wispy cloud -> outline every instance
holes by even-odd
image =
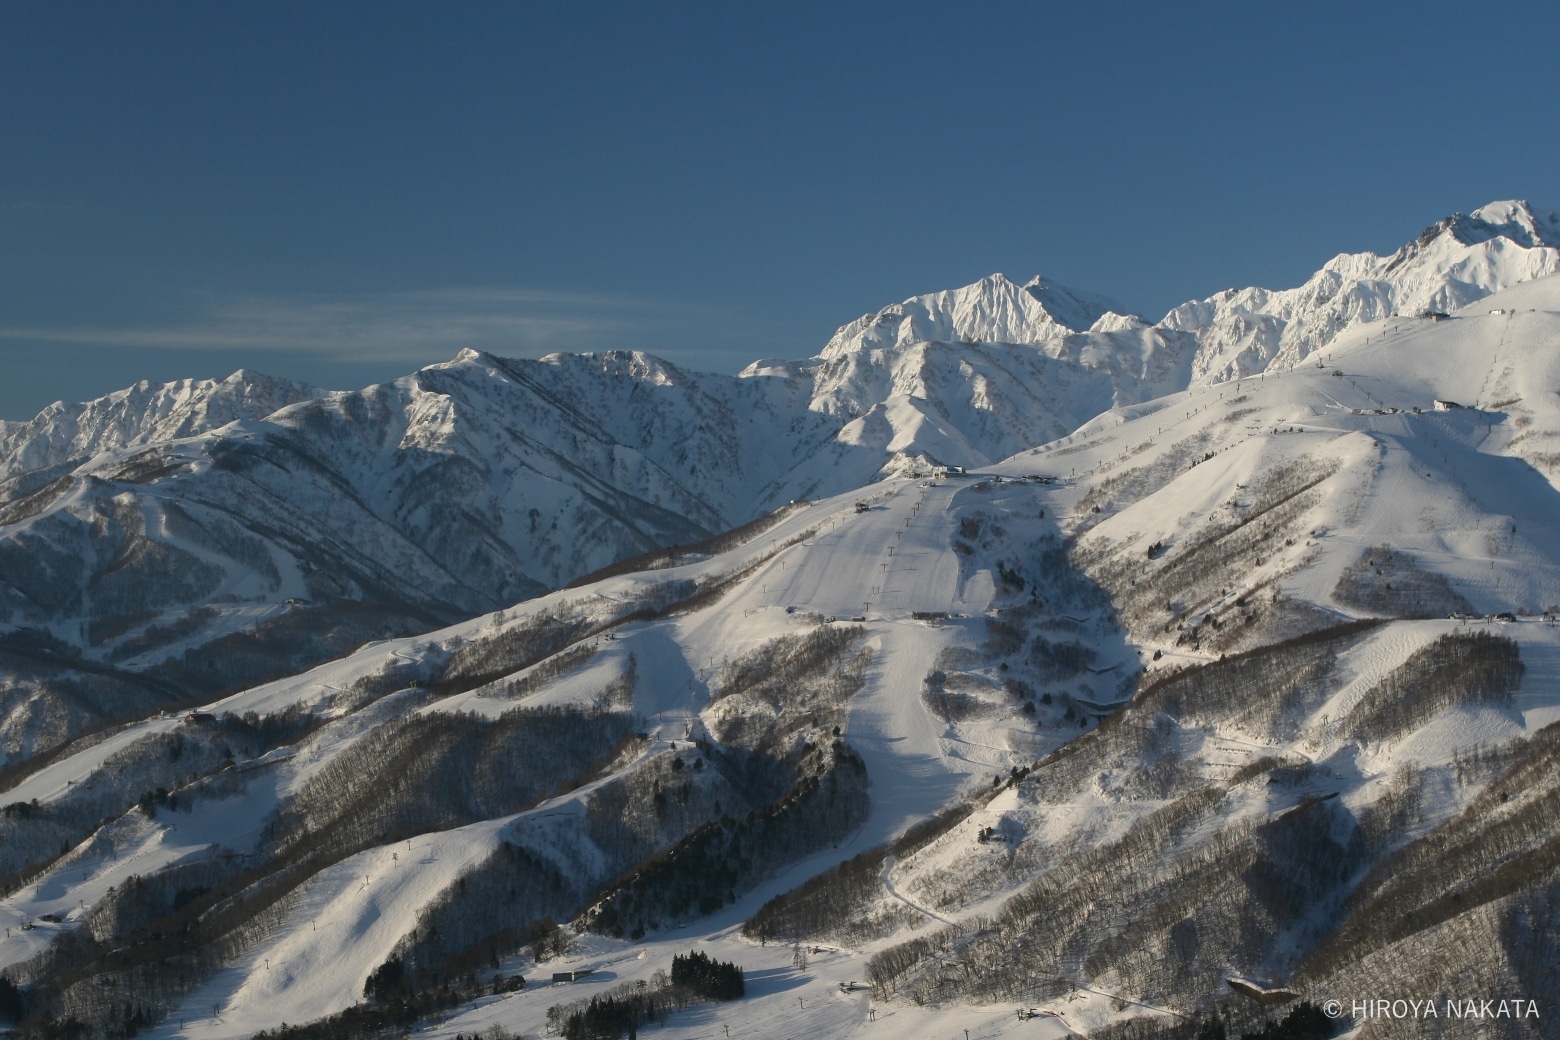
[[[723,326],[735,316],[716,306],[674,303],[629,295],[506,288],[466,288],[347,296],[256,296],[213,300],[187,310],[187,316],[154,324],[125,326],[0,327],[0,340],[45,342],[144,349],[268,350],[306,352],[341,362],[394,360],[415,363],[447,358],[463,347],[520,355],[610,348],[648,348],[685,338],[679,331],[707,325]]]

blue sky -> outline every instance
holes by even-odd
[[[1077,3],[886,4],[306,3],[51,3],[0,5],[0,418],[25,418],[53,399],[84,399],[143,378],[221,375],[242,366],[340,388],[392,377],[471,345],[512,355],[619,347],[647,349],[691,367],[733,372],[755,356],[813,354],[839,324],[892,301],[1003,271],[1019,279],[1039,272],[1150,314],[1233,285],[1292,286],[1340,250],[1391,250],[1440,216],[1506,197],[1559,206],[1554,5]]]

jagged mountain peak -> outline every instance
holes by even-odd
[[[664,386],[680,385],[689,381],[688,374],[673,363],[653,354],[638,350],[610,350],[588,353],[579,356],[589,359],[604,374],[631,378],[636,382]]]
[[[86,402],[54,402],[29,421],[0,428],[0,482],[22,472],[42,470],[104,451],[199,435],[234,421],[260,419],[294,403],[324,397],[327,392],[306,384],[241,368],[222,379],[183,379],[164,382],[143,381]]]
[[[1346,329],[1402,314],[1453,311],[1500,290],[1560,272],[1560,215],[1540,211],[1523,201],[1498,201],[1465,214],[1455,213],[1438,221],[1386,258],[1371,252],[1338,254],[1302,285],[1279,291],[1257,288],[1232,290],[1175,308],[1161,321],[1162,326],[1192,333],[1198,342],[1192,382],[1206,385],[1255,374],[1273,366],[1294,364],[1332,341]]]
[[[1543,246],[1560,247],[1560,214],[1552,210],[1542,212],[1525,200],[1504,200],[1490,203],[1475,210],[1457,222],[1456,227],[1460,242],[1471,244],[1497,234],[1511,239],[1528,248],[1535,248]]]
[[[814,370],[812,362],[804,360],[796,360],[777,357],[757,359],[744,367],[738,374],[740,378],[749,378],[761,376],[795,380],[804,378]]]
[[[1141,330],[1148,327],[1152,324],[1138,314],[1124,314],[1113,311],[1106,311],[1086,330],[1091,333],[1105,333]]]
[[[1524,200],[1494,201],[1469,213],[1453,213],[1426,227],[1414,241],[1404,245],[1387,260],[1385,271],[1390,273],[1411,265],[1425,256],[1446,252],[1460,253],[1464,249],[1503,240],[1524,250],[1560,248],[1560,215],[1552,211],[1541,212]]]
[[[471,362],[479,362],[484,358],[488,356],[484,352],[468,347],[460,349],[451,359],[449,364],[457,364]]]
[[[1108,312],[1121,312],[1126,309],[1105,297],[1068,288],[1038,275],[1022,285],[999,271],[959,288],[915,296],[841,326],[819,357],[827,359],[858,351],[907,346],[919,342],[1042,344],[1087,329]]]
[[[1087,331],[1104,317],[1112,314],[1129,321],[1141,319],[1111,298],[1098,294],[1073,289],[1037,274],[1022,288],[1040,302],[1053,321],[1075,332]]]
[[[691,375],[671,362],[652,354],[638,350],[612,350],[581,352],[553,352],[534,359],[507,358],[471,348],[464,348],[449,361],[429,366],[423,370],[444,372],[467,370],[488,376],[497,373],[513,374],[517,368],[537,367],[587,376],[594,375],[627,380],[636,384],[663,386],[675,386],[689,383]]]

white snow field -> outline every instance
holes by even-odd
[[[0,968],[23,972],[62,932],[100,926],[92,914],[130,881],[224,857],[259,856],[277,816],[356,749],[409,718],[502,718],[513,709],[605,705],[625,675],[642,733],[570,790],[549,790],[519,811],[364,847],[313,872],[262,917],[233,957],[186,988],[147,1035],[218,1040],[321,1019],[364,1001],[364,980],[423,927],[426,914],[507,843],[594,891],[618,881],[625,868],[592,828],[594,797],[619,779],[650,775],[725,724],[727,668],[783,638],[856,625],[871,659],[843,711],[838,736],[864,760],[870,801],[862,822],[828,847],[772,865],[722,908],[623,940],[576,929],[567,953],[537,965],[528,953],[506,956],[496,973],[528,977],[524,991],[474,999],[415,1027],[415,1036],[548,1032],[548,1007],[644,980],[693,948],[746,969],[746,998],[679,1011],[643,1030],[672,1038],[1079,1036],[1137,1016],[1169,1022],[1200,1010],[1149,990],[1125,959],[1051,963],[1066,990],[977,1000],[924,964],[899,987],[868,985],[871,958],[910,939],[947,933],[972,948],[1027,887],[1121,841],[1180,798],[1155,787],[1162,758],[1219,794],[1157,854],[1161,861],[1330,802],[1361,818],[1420,778],[1415,813],[1391,834],[1396,849],[1423,838],[1485,798],[1495,773],[1467,764],[1560,721],[1560,597],[1560,276],[1502,288],[1518,270],[1467,264],[1469,217],[1397,264],[1466,275],[1468,305],[1444,317],[1393,316],[1392,308],[1458,304],[1464,298],[1390,285],[1325,341],[1288,333],[1261,344],[1265,372],[1241,375],[1251,356],[1227,345],[1212,363],[1178,356],[1152,391],[1219,377],[1163,396],[1123,395],[1074,368],[1073,404],[1092,418],[1067,435],[957,474],[934,476],[930,449],[965,437],[894,368],[930,334],[955,340],[967,322],[999,323],[1013,342],[1060,343],[1088,326],[1138,328],[1095,298],[1030,294],[1014,305],[917,297],[889,320],[862,319],[836,336],[834,373],[894,384],[843,436],[899,455],[895,469],[865,487],[800,506],[741,546],[546,594],[418,637],[370,643],[345,658],[203,705],[214,716],[301,714],[299,736],[171,793],[185,801],[118,812],[0,901]],[[1199,666],[1364,617],[1385,619],[1350,636],[1277,720],[1124,705],[1135,691]],[[1378,688],[1446,636],[1475,632],[1512,640],[1523,669],[1509,701],[1465,699],[1380,736],[1351,727]],[[879,891],[850,911],[855,939],[812,938],[805,969],[790,942],[760,943],[742,929],[766,903],[842,862],[885,845],[952,804],[968,813],[929,842],[882,858]],[[90,806],[106,784],[142,782],[124,763],[201,725],[156,714],[51,762],[0,794],[0,805]],[[563,647],[523,668],[457,689],[434,681],[463,648],[561,619],[578,627]],[[1301,967],[1332,904],[1292,923],[1254,964],[1277,984]],[[1525,210],[1484,208],[1474,222],[1516,226],[1533,240],[1520,275],[1553,271],[1555,230]],[[1101,767],[1049,790],[1047,766],[1076,753]],[[1329,266],[1368,284],[1389,260]],[[544,985],[554,970],[596,972],[570,985]],[[1074,653],[1073,665],[1048,664],[1041,644]],[[1134,727],[1154,736],[1143,745],[1112,744]],[[1218,323],[1231,301],[1216,297],[1201,320]],[[1014,329],[1055,325],[1026,341]],[[1298,780],[1260,780],[1281,766]]]

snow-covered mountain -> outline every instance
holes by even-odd
[[[139,385],[87,404],[58,405],[0,430],[0,639],[11,681],[0,705],[0,755],[28,756],[99,722],[174,696],[218,689],[327,657],[364,640],[423,629],[541,592],[638,552],[708,537],[800,498],[823,497],[938,463],[980,467],[1068,433],[1109,409],[1142,405],[1176,392],[1294,363],[1365,321],[1458,305],[1557,269],[1558,218],[1513,201],[1445,219],[1390,257],[1345,253],[1296,290],[1237,290],[1179,307],[1153,325],[1108,300],[1035,279],[1022,286],[998,274],[957,290],[915,297],[843,326],[814,359],[756,362],[737,377],[692,373],[639,352],[513,360],[469,352],[391,383],[354,392],[328,392],[244,371],[223,380]]]
[[[29,1026],[219,1039],[320,1020],[319,1034],[411,1029],[417,1036],[583,1031],[581,998],[659,995],[667,1036],[856,1037],[883,1025],[907,1036],[1182,1036],[1187,1024],[1242,1034],[1310,1002],[1396,992],[1438,1002],[1505,998],[1514,1035],[1541,1035],[1508,1001],[1560,989],[1558,885],[1560,631],[1543,614],[1560,606],[1560,403],[1560,277],[1545,277],[1436,318],[1393,317],[1346,330],[1304,364],[1109,409],[1065,436],[948,480],[896,475],[800,506],[704,551],[537,597],[211,700],[191,719],[153,714],[6,775],[0,818],[0,968],[19,987]],[[690,1006],[660,976],[692,948],[748,970],[743,1000]],[[274,424],[319,434],[346,415],[400,414],[383,392],[290,405]],[[495,378],[495,361],[475,354],[399,392],[445,393],[459,422],[458,380]],[[792,393],[805,377],[771,364],[767,393]]]
[[[1452,311],[1504,288],[1560,271],[1560,214],[1536,212],[1527,202],[1494,202],[1467,215],[1455,214],[1427,228],[1418,238],[1385,258],[1369,252],[1339,254],[1301,286],[1289,290],[1235,289],[1179,306],[1153,325],[1109,300],[1065,288],[1039,277],[1021,285],[998,273],[959,289],[912,297],[843,326],[810,364],[819,372],[814,408],[857,416],[898,393],[938,403],[942,398],[927,387],[927,371],[946,372],[948,365],[927,364],[929,344],[946,345],[960,357],[1000,360],[1007,373],[1042,365],[1037,356],[1065,362],[1037,382],[1042,387],[1063,382],[1074,367],[1102,374],[1116,404],[1138,403],[1194,385],[1209,385],[1300,361],[1350,328],[1390,316]],[[1033,400],[1007,407],[994,400],[979,408],[985,429],[1003,425],[1008,444],[1035,436],[1013,418],[1025,414],[1066,422],[1069,412]],[[1086,408],[1100,400],[1097,386],[1081,398]],[[1038,384],[1020,375],[1011,382],[1028,390]],[[969,384],[991,383],[984,373]]]
[[[1301,286],[1285,290],[1233,289],[1176,307],[1153,325],[1106,299],[1066,289],[1039,277],[1021,286],[999,273],[959,289],[914,297],[842,326],[819,356],[825,362],[869,354],[879,357],[929,342],[1021,344],[1110,373],[1120,403],[1143,400],[1192,385],[1207,385],[1298,362],[1349,328],[1393,315],[1455,310],[1496,291],[1560,271],[1560,214],[1538,211],[1524,201],[1503,201],[1440,220],[1388,257],[1368,252],[1339,254]]]
[[[903,347],[925,342],[973,343],[980,342],[1040,345],[1090,328],[1109,317],[1118,322],[1124,317],[1124,308],[1105,297],[1079,292],[1038,276],[1021,286],[999,273],[962,288],[914,297],[862,317],[840,328],[821,353],[824,359],[870,350]]]
[[[111,689],[84,693],[32,678],[7,687],[0,733],[6,757],[41,750],[98,719],[145,710],[148,691],[123,685],[124,672],[150,676],[187,693],[216,689],[334,655],[363,641],[428,628],[542,592],[627,556],[723,531],[798,493],[783,485],[787,466],[825,448],[827,421],[809,413],[788,381],[693,376],[645,355],[564,356],[520,363],[468,352],[399,380],[353,393],[325,393],[239,373],[220,384],[141,387],[85,406],[51,408],[13,439],[3,464],[13,475],[0,501],[0,615],[14,633],[7,652],[32,655],[27,675],[61,647],[108,673]],[[852,461],[843,448],[817,467],[842,487],[870,480],[882,459]]]
[[[1301,286],[1278,292],[1254,288],[1231,291],[1176,307],[1159,323],[1166,328],[1194,333],[1199,343],[1192,380],[1204,385],[1261,372],[1275,365],[1295,364],[1333,340],[1345,329],[1391,316],[1455,310],[1502,289],[1560,271],[1560,213],[1538,213],[1525,201],[1494,202],[1465,215],[1456,213],[1426,228],[1421,235],[1386,258],[1369,252],[1339,254]]]
[[[18,477],[28,476],[35,487],[45,474],[57,474],[104,451],[139,446],[196,435],[241,419],[261,419],[289,404],[323,396],[325,392],[292,381],[270,377],[243,369],[220,381],[186,379],[160,385],[145,381],[90,402],[71,404],[60,402],[49,406],[28,422],[7,422],[0,429],[0,497],[16,498]]]

